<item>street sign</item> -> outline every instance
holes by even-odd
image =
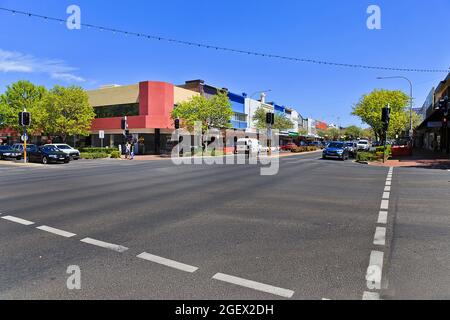
[[[27,135],[22,135],[21,138],[22,141],[28,141],[28,139],[29,139]]]
[[[428,128],[442,128],[442,122],[438,121],[440,122],[435,122],[429,121],[427,125]]]
[[[100,130],[99,133],[99,137],[100,139],[104,139],[105,137],[105,132],[102,130]]]

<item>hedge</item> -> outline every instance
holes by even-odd
[[[98,152],[100,153],[81,153],[80,156],[83,159],[99,159],[108,158],[111,156],[107,153],[102,153]]]
[[[111,154],[111,158],[116,159],[120,158],[120,156],[121,156],[119,151],[113,151]]]
[[[357,153],[357,161],[362,162],[367,162],[374,161],[378,160],[378,156],[373,153],[369,152],[361,152]]]
[[[81,148],[78,150],[82,153],[105,153],[109,155],[116,151],[117,153],[118,151],[118,149],[116,148]]]
[[[291,150],[292,153],[299,153],[308,152],[317,151],[318,149],[317,147],[309,146],[301,146],[303,147],[299,147],[292,149]]]

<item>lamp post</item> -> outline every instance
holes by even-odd
[[[413,121],[412,117],[413,111],[413,85],[411,80],[406,77],[402,76],[392,76],[388,77],[377,77],[378,80],[391,79],[402,79],[407,80],[410,86],[410,130],[409,135],[412,140],[413,130]]]

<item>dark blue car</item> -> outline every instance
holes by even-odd
[[[324,149],[323,154],[323,159],[333,158],[335,159],[339,159],[343,161],[349,159],[349,151],[345,143],[343,142],[332,142],[328,144],[328,146]]]

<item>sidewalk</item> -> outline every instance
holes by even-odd
[[[446,170],[450,169],[450,156],[440,153],[435,153],[430,151],[419,149],[415,149],[412,156],[401,157],[397,157],[390,159],[384,163],[376,162],[369,164],[373,166],[396,167],[415,167],[420,168],[439,169]]]
[[[154,155],[136,155],[133,160],[134,161],[154,161],[167,160],[171,160],[171,156],[169,155],[160,155],[162,156]],[[278,157],[282,158],[283,157],[287,157],[299,155],[303,155],[322,152],[322,150],[317,150],[317,151],[298,153],[285,152],[279,153]],[[211,158],[211,156],[207,156],[201,157],[202,156],[197,156],[195,157],[185,157],[188,158],[192,158],[190,159],[199,158]],[[223,157],[236,156],[233,154],[229,154],[225,155],[217,156],[218,157]],[[117,160],[126,161],[130,161],[130,159],[125,159],[122,155],[122,158]],[[271,156],[272,158],[277,156]]]

